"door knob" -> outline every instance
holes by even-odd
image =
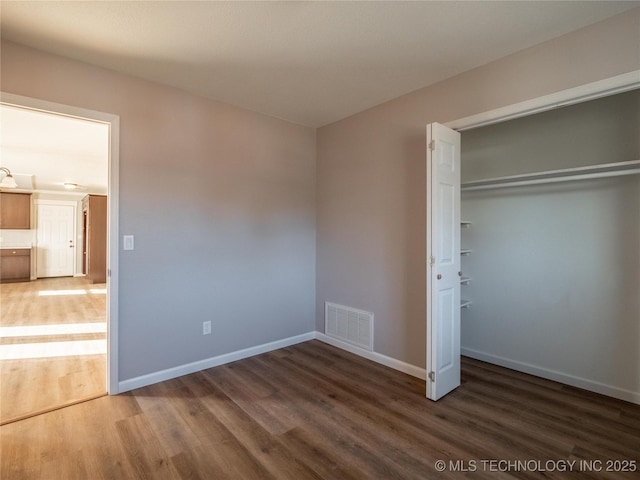
[[[442,275],[440,274],[438,274],[437,277],[438,280],[442,279]]]

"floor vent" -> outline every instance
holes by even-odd
[[[325,302],[325,331],[326,335],[365,349],[371,351],[373,350],[373,323],[374,317],[373,313],[336,304]]]

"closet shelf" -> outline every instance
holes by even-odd
[[[460,255],[465,256],[469,255],[472,251],[471,249],[461,249],[460,254]]]
[[[472,302],[469,300],[462,299],[461,302],[460,307],[463,308],[469,308]]]
[[[468,285],[471,281],[472,280],[471,277],[464,277],[464,276],[460,278],[460,284],[463,285]]]
[[[548,171],[511,176],[499,177],[476,181],[466,182],[461,185],[462,191],[519,186],[570,181],[626,175],[640,174],[640,160],[603,164],[581,167]]]

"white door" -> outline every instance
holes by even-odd
[[[437,400],[460,385],[460,183],[460,134],[437,123],[427,125],[427,360],[427,397],[432,400]]]
[[[49,277],[72,276],[74,272],[75,242],[75,206],[43,203],[38,203],[37,208],[37,260],[36,269],[38,278]]]

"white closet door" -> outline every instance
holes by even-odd
[[[460,266],[460,134],[437,123],[427,125],[427,360],[427,397],[432,400],[437,400],[460,385],[460,282],[459,278]]]

